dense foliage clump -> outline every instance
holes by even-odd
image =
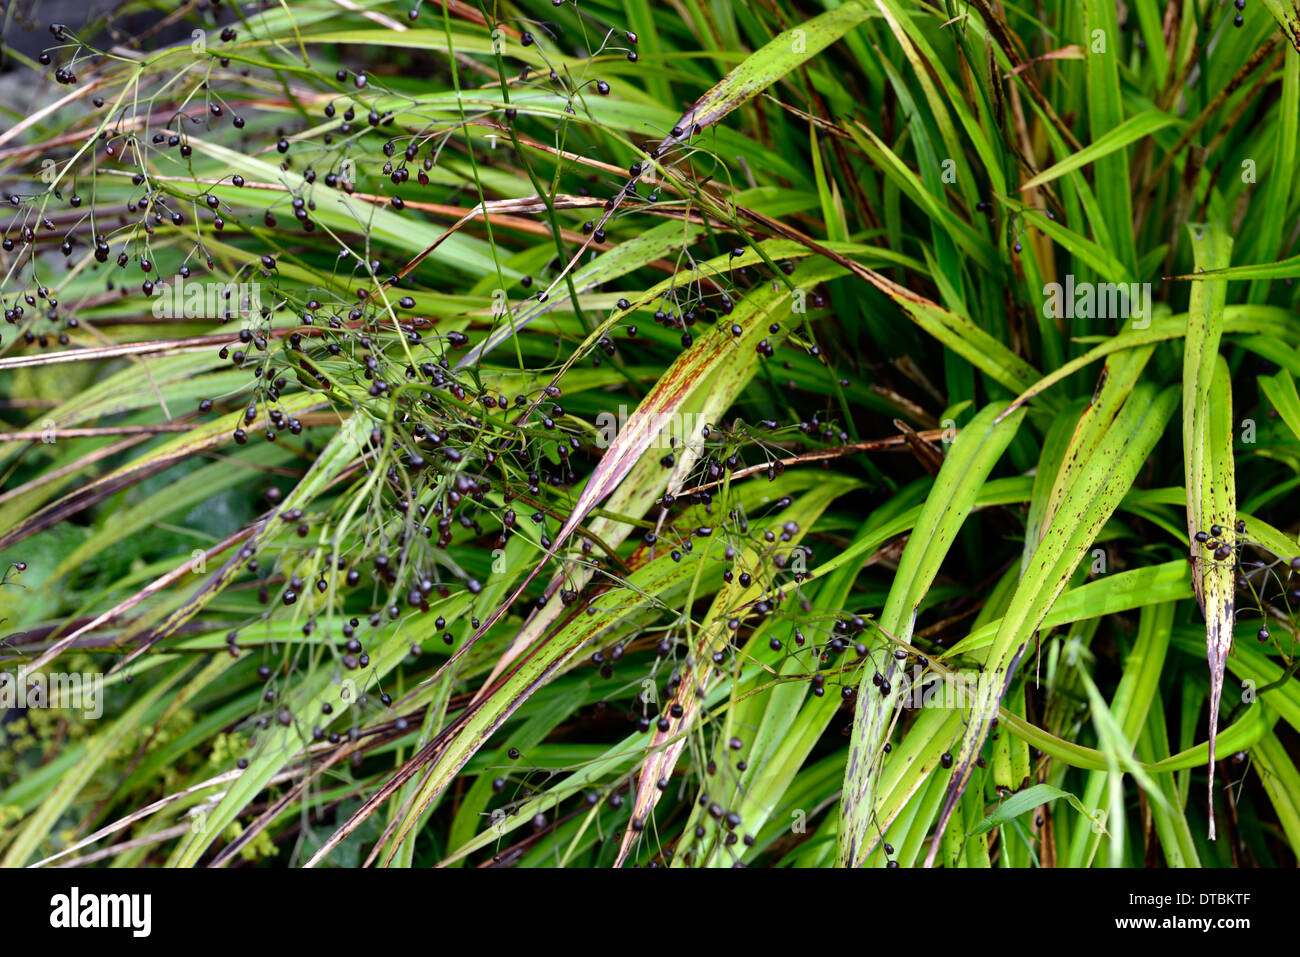
[[[1,136],[0,513],[0,863],[350,865],[1214,866],[1294,863],[1300,844],[1300,699],[1295,642],[1300,596],[1300,287],[1300,15],[1274,0],[1213,4],[869,2],[775,5],[553,0],[552,4],[204,3],[159,18],[131,2],[102,22],[40,24],[14,17],[4,50],[9,114]]]

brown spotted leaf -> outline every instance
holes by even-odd
[[[1194,590],[1206,622],[1206,646],[1211,675],[1209,731],[1209,837],[1215,838],[1213,799],[1218,714],[1225,667],[1233,633],[1235,576],[1232,559],[1215,560],[1213,548],[1195,541],[1197,531],[1207,531],[1213,541],[1234,544],[1236,507],[1232,434],[1230,375],[1218,349],[1223,329],[1227,281],[1222,279],[1192,284],[1183,372],[1183,431],[1188,535]],[[1221,226],[1190,226],[1195,265],[1208,271],[1229,266],[1233,241]],[[1211,531],[1213,525],[1223,529],[1217,537]]]

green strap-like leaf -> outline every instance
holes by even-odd
[[[1194,284],[1190,302],[1183,371],[1183,433],[1188,542],[1194,589],[1206,622],[1206,640],[1211,680],[1209,731],[1209,837],[1216,836],[1213,807],[1215,750],[1219,705],[1226,659],[1233,635],[1235,582],[1234,561],[1215,557],[1215,547],[1196,541],[1196,533],[1203,530],[1215,542],[1231,546],[1235,539],[1236,497],[1232,443],[1231,377],[1218,349],[1223,330],[1226,280]],[[1197,268],[1220,269],[1229,266],[1233,240],[1219,224],[1189,227]]]
[[[1036,551],[1004,617],[977,687],[976,699],[955,765],[955,770],[936,833],[942,834],[972,771],[987,734],[988,725],[1029,642],[1098,534],[1133,482],[1165,428],[1178,396],[1175,389],[1157,393],[1154,387],[1145,385],[1135,388],[1086,467],[1077,474]],[[939,846],[935,842],[926,860],[931,864]]]

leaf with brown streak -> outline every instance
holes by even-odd
[[[1233,640],[1235,573],[1233,559],[1215,560],[1213,547],[1196,542],[1195,534],[1219,526],[1223,533],[1210,539],[1230,546],[1234,544],[1236,511],[1230,374],[1218,350],[1223,330],[1227,280],[1199,282],[1192,285],[1183,368],[1183,431],[1188,540],[1195,593],[1206,622],[1206,647],[1211,679],[1208,758],[1209,786],[1209,838],[1216,838],[1213,799],[1218,715],[1227,655]],[[1190,226],[1195,266],[1207,270],[1229,267],[1233,240],[1220,225]]]

